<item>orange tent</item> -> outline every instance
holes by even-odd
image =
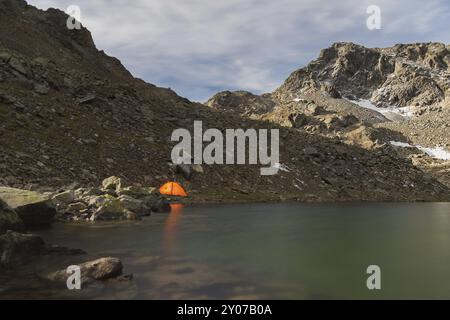
[[[159,189],[159,190],[161,194],[175,196],[186,197],[188,196],[186,192],[182,186],[178,183],[174,182],[169,182],[165,184]]]

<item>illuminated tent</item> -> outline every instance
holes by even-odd
[[[173,196],[186,197],[188,196],[186,192],[182,186],[178,183],[174,182],[169,182],[165,184],[159,189],[159,190],[161,194]]]

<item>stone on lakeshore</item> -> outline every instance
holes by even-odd
[[[108,190],[116,190],[121,188],[122,186],[122,179],[115,176],[111,176],[111,177],[104,179],[102,183],[103,189]]]
[[[75,200],[75,195],[74,191],[70,190],[68,190],[55,195],[54,195],[52,199],[56,204],[67,205],[71,203]]]
[[[0,187],[0,199],[6,202],[9,207],[14,210],[23,222],[26,228],[44,227],[48,227],[52,222],[56,212],[51,200],[47,197],[37,192],[12,188],[6,187]]]
[[[123,195],[118,198],[119,200],[126,209],[130,211],[135,213],[140,216],[149,216],[151,213],[151,209],[144,204],[144,201],[137,199],[131,197],[126,195]]]
[[[96,212],[92,215],[90,220],[93,221],[102,220],[106,221],[111,220],[135,220],[140,218],[134,213],[130,212],[130,210],[126,209],[119,199],[110,197],[106,199],[105,203],[98,208]]]

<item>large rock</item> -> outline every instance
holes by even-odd
[[[30,234],[23,234],[9,231],[0,237],[0,266],[6,267],[15,266],[30,261],[33,257],[47,253],[47,248],[42,238],[38,236]]]
[[[47,245],[42,238],[36,235],[30,234],[18,233],[10,230],[0,236],[0,267],[13,268],[18,268],[41,256],[48,255],[75,255],[86,254],[83,250],[64,247],[56,245]]]
[[[111,197],[106,199],[105,203],[100,206],[97,210],[91,217],[90,221],[104,220],[102,221],[115,220],[134,220],[139,219],[138,215],[125,208],[125,207],[119,199],[113,198]]]
[[[67,191],[62,192],[53,196],[52,200],[57,204],[66,206],[67,205],[71,203],[75,200],[75,192],[71,190],[67,190]]]
[[[119,277],[122,273],[123,269],[123,264],[119,259],[111,257],[107,257],[92,261],[86,262],[78,265],[81,270],[81,283],[89,283],[93,281],[100,281],[107,280],[113,278]],[[66,269],[51,274],[48,278],[53,281],[66,282],[69,276],[67,273]]]
[[[88,196],[98,196],[103,194],[101,190],[98,188],[81,188],[76,190],[75,191],[75,195],[77,199]]]
[[[15,211],[12,210],[4,201],[0,199],[0,235],[4,234],[5,232],[9,230],[18,231],[23,231],[24,229],[23,221],[20,218]]]
[[[109,195],[101,195],[99,196],[92,196],[84,197],[83,200],[84,202],[88,203],[89,207],[93,207],[98,208],[100,207],[108,201],[108,200],[113,199],[113,197]]]
[[[122,179],[115,176],[111,176],[111,177],[104,179],[102,183],[103,189],[108,190],[117,190],[121,188],[122,186]]]
[[[3,199],[8,205],[12,209],[16,212],[23,222],[26,228],[46,227],[50,226],[56,214],[56,211],[51,201],[45,196],[36,192],[6,187],[0,187],[0,199]]]
[[[118,198],[119,202],[120,201],[124,208],[139,215],[140,216],[147,216],[151,215],[151,208],[147,207],[144,202],[144,201],[137,199],[131,197],[126,195],[123,195]]]
[[[170,204],[166,199],[162,198],[161,198],[154,202],[151,208],[152,211],[158,213],[167,213],[171,212],[171,208]]]

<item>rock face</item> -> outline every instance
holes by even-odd
[[[47,227],[51,224],[56,213],[56,211],[51,201],[46,197],[36,192],[5,187],[0,187],[0,199],[3,199],[7,203],[10,208],[14,210],[23,222],[26,228]]]
[[[367,48],[350,43],[335,43],[334,45],[322,51],[318,59],[314,61],[304,68],[294,72],[279,89],[274,92],[274,97],[283,100],[291,100],[299,97],[302,93],[316,91],[327,93],[330,89],[339,92],[339,96],[347,97],[352,100],[363,99],[369,99],[376,105],[380,107],[400,107],[415,106],[419,109],[434,104],[438,104],[444,101],[449,93],[450,83],[450,51],[448,47],[440,43],[398,45],[391,48],[377,49]],[[333,97],[338,97],[334,93]]]
[[[18,231],[23,231],[24,227],[23,222],[17,214],[17,213],[12,210],[4,201],[0,199],[0,235],[4,234],[5,232],[9,230]]]
[[[83,284],[89,283],[95,281],[101,281],[106,280],[120,276],[122,274],[123,268],[122,262],[118,258],[107,257],[92,261],[86,262],[78,265],[81,270],[81,280]],[[68,277],[66,270],[60,270],[47,277],[53,281],[66,282]]]

